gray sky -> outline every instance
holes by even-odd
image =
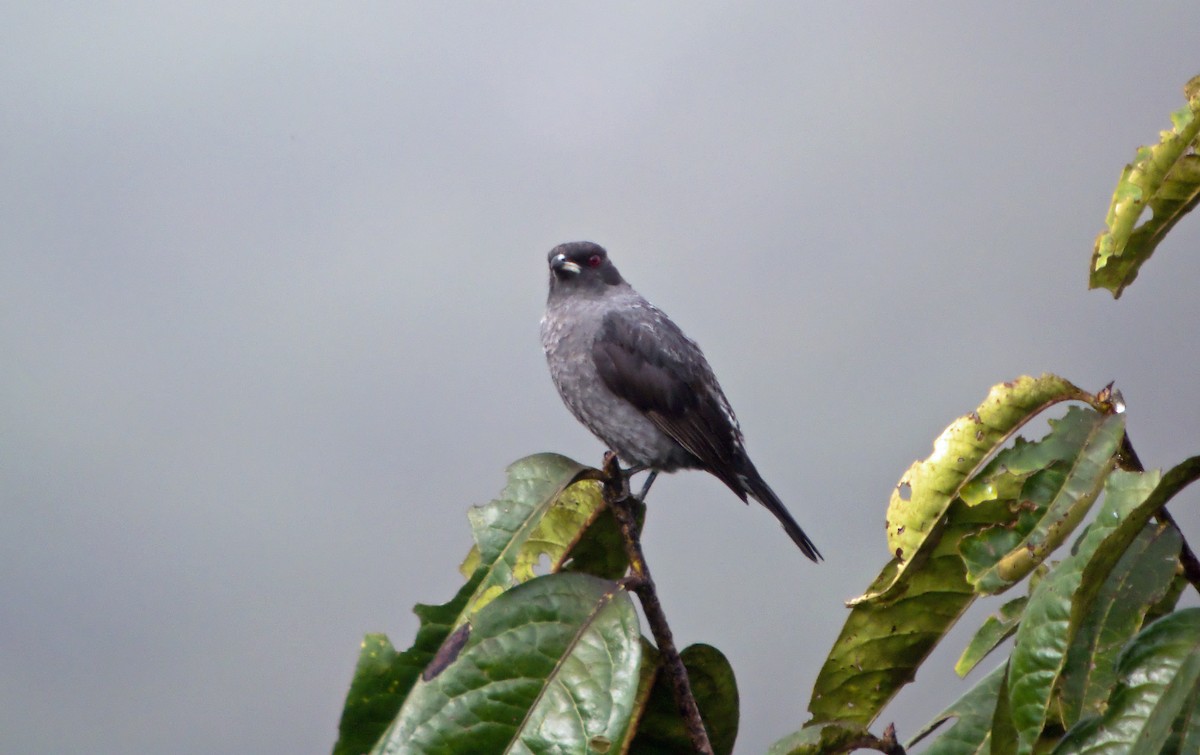
[[[646,551],[678,640],[719,646],[737,670],[744,710],[738,753],[754,753],[801,724],[814,677],[855,596],[887,559],[882,518],[891,486],[945,425],[980,402],[993,382],[1052,370],[1091,390],[1115,379],[1129,403],[1130,432],[1147,466],[1169,466],[1200,450],[1200,402],[1196,401],[1200,218],[1186,218],[1120,301],[1085,289],[1087,261],[1121,166],[1168,125],[1186,80],[1199,72],[1200,5],[1192,1],[1141,6],[1128,3],[1009,4],[787,3],[355,3],[303,8],[262,3],[9,4],[0,13],[0,512],[0,751],[324,753],[330,747],[362,633],[382,630],[407,647],[417,626],[410,605],[449,599],[470,540],[465,511],[498,493],[507,462],[546,449],[598,464],[602,449],[562,408],[546,373],[537,333],[546,282],[545,251],[564,239],[604,243],[625,276],[703,345],[740,417],[755,462],[828,558],[810,565],[764,510],[744,507],[713,477],[686,472],[656,482],[647,523]],[[962,690],[946,670],[992,602],[975,610],[885,716],[907,737]],[[1196,493],[1176,505],[1186,535],[1200,545]]]

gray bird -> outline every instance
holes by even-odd
[[[640,496],[644,497],[658,473],[691,468],[710,471],[745,502],[750,495],[770,511],[805,555],[816,562],[822,556],[755,468],[747,454],[738,421],[701,350],[666,315],[636,292],[622,277],[602,247],[589,241],[557,245],[549,254],[550,281],[547,308],[541,323],[541,336],[552,379],[562,399],[576,418],[630,466],[629,474],[650,470]]]

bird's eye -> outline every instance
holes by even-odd
[[[593,255],[588,258],[587,263],[588,267],[594,268],[599,267],[602,262],[602,259],[600,255]]]

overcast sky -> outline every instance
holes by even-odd
[[[1185,218],[1120,302],[1086,288],[1086,265],[1120,168],[1169,124],[1185,81],[1200,71],[1200,3],[1168,3],[819,3],[261,3],[7,3],[0,15],[0,752],[322,753],[330,748],[363,633],[383,630],[405,648],[416,630],[411,604],[448,600],[462,581],[456,568],[471,544],[465,511],[498,493],[509,461],[546,449],[598,464],[603,449],[559,404],[537,340],[550,246],[584,238],[604,244],[626,278],[702,344],[741,420],[754,461],[828,559],[809,564],[764,509],[744,506],[713,477],[687,472],[658,480],[650,500],[645,549],[678,640],[719,646],[737,670],[743,710],[738,753],[756,753],[803,723],[812,682],[846,615],[841,601],[860,593],[886,560],[883,515],[892,485],[949,421],[977,406],[992,384],[1026,373],[1056,372],[1093,391],[1114,379],[1129,404],[1130,433],[1147,466],[1170,466],[1199,450],[1200,217]],[[906,738],[963,690],[947,669],[994,602],[975,609],[885,715]],[[1200,496],[1191,492],[1176,507],[1187,538],[1200,545]]]

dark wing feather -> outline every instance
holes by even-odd
[[[657,309],[647,307],[608,313],[593,345],[592,353],[600,377],[611,392],[643,411],[653,423],[695,457],[701,465],[720,478],[745,500],[745,494],[737,477],[737,432],[723,396],[699,348],[683,334],[678,327]]]
[[[808,557],[817,562],[822,555],[755,469],[741,447],[741,437],[730,407],[700,350],[660,311],[647,304],[642,308],[609,313],[604,319],[591,353],[601,379],[615,395],[631,403],[696,458],[700,466],[715,475],[745,502],[748,493],[765,506],[782,524],[786,532]]]

